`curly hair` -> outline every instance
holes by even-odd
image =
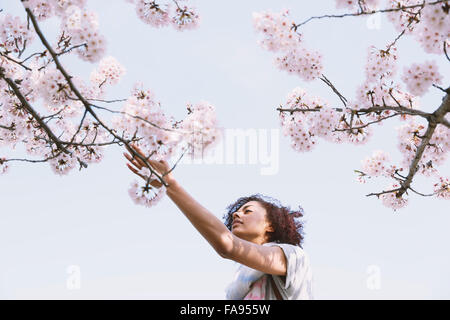
[[[242,197],[226,207],[227,212],[223,218],[228,229],[231,231],[233,219],[233,213],[235,212],[246,203],[250,201],[258,201],[266,210],[268,219],[275,232],[268,232],[268,238],[269,242],[286,243],[300,246],[302,249],[302,244],[304,236],[303,227],[303,222],[296,219],[304,216],[302,206],[299,206],[299,210],[291,210],[289,206],[285,207],[276,199],[259,194],[260,193]]]

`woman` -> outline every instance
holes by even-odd
[[[260,195],[240,198],[234,203],[227,207],[228,212],[225,216],[225,224],[189,195],[181,185],[174,178],[169,165],[166,161],[149,160],[150,165],[162,176],[167,184],[166,193],[207,241],[222,258],[234,260],[240,264],[234,279],[227,288],[226,298],[236,300],[243,299],[268,300],[281,299],[286,300],[313,299],[312,288],[313,277],[308,256],[301,247],[302,237],[302,224],[294,219],[303,216],[302,210],[293,211],[276,203],[273,199],[269,200]],[[146,165],[142,160],[127,153],[123,155],[131,162],[126,165],[133,172],[146,180],[138,171]],[[136,146],[132,146],[135,152],[146,158],[145,154]],[[159,188],[163,185],[156,180],[152,180],[151,185]]]

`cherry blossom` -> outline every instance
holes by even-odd
[[[194,105],[188,104],[188,116],[180,122],[175,123],[172,118],[165,114],[153,91],[144,88],[143,83],[136,83],[129,98],[122,109],[123,114],[113,119],[114,129],[123,131],[126,138],[131,138],[134,134],[145,138],[137,144],[141,150],[153,160],[167,160],[176,155],[181,150],[189,149],[188,153],[196,157],[202,156],[218,142],[220,137],[214,106],[204,100]],[[136,181],[129,191],[136,203],[148,206],[155,205],[162,195],[159,190],[156,196],[151,186],[141,185]],[[142,175],[149,176],[147,171]]]
[[[114,111],[91,102],[108,103],[104,98],[109,88],[117,84],[125,75],[126,69],[113,56],[106,56],[106,41],[101,32],[97,15],[86,8],[86,0],[23,0],[23,4],[28,16],[28,24],[20,18],[0,13],[0,145],[13,148],[22,143],[28,155],[39,158],[48,163],[53,173],[64,176],[76,169],[86,168],[90,164],[103,161],[105,148],[110,144],[135,143],[153,160],[168,160],[177,155],[179,149],[198,147],[209,149],[216,144],[219,137],[214,107],[205,101],[188,107],[188,114],[185,120],[177,121],[172,117],[167,116],[153,91],[145,88],[142,83],[137,83],[120,111]],[[200,18],[196,10],[183,1],[172,1],[178,7],[172,11],[170,3],[159,5],[154,2],[137,1],[128,1],[136,6],[139,17],[146,22],[158,26],[171,24],[178,30],[192,29],[198,26]],[[165,193],[165,187],[157,189],[146,184],[142,186],[135,181],[128,192],[135,202],[142,205],[151,206],[160,201]],[[98,62],[97,67],[91,71],[89,82],[73,73],[61,60],[61,56],[74,54],[88,63]],[[38,24],[42,21],[53,17],[60,21],[59,35],[52,46]],[[32,54],[22,62],[19,58],[36,35],[47,50]],[[0,173],[8,172],[11,160],[35,161],[30,159],[11,159],[2,154],[0,161]],[[104,120],[99,110],[106,110],[115,113],[111,124]],[[187,139],[195,132],[195,138],[192,142]]]
[[[24,49],[24,46],[29,44],[33,41],[34,37],[32,30],[28,29],[25,21],[22,21],[20,17],[14,17],[7,13],[5,16],[0,15],[0,47],[7,51],[12,51],[16,53]]]
[[[402,79],[405,83],[410,93],[417,96],[421,96],[425,94],[433,83],[437,85],[442,83],[442,76],[439,72],[435,61],[427,61],[422,64],[413,64],[409,67],[405,67]]]
[[[96,62],[100,60],[106,51],[106,40],[104,36],[100,34],[98,28],[99,24],[97,15],[93,12],[88,11],[77,6],[73,5],[66,9],[66,15],[63,21],[65,22],[62,26],[62,31],[60,38],[63,38],[63,33],[66,37],[70,37],[70,44],[77,47],[76,52],[81,59],[92,62]],[[68,49],[65,47],[59,47],[63,50]]]
[[[136,180],[130,186],[128,192],[131,198],[135,204],[142,205],[148,207],[156,206],[155,205],[160,202],[166,192],[166,188],[163,186],[158,189],[150,186],[144,187],[140,185]]]
[[[436,195],[437,198],[441,199],[450,200],[450,182],[449,178],[439,177],[439,181],[435,184],[434,185],[434,191]]]
[[[389,154],[382,150],[377,150],[373,152],[372,157],[367,157],[361,161],[362,165],[362,169],[365,174],[373,177],[382,176],[386,176],[388,177],[392,175],[392,172],[387,164],[390,162],[390,158]]]
[[[32,12],[36,18],[37,20],[42,21],[47,19],[53,16],[54,14],[55,9],[55,5],[54,1],[40,0],[24,0],[23,3],[25,8],[29,8]]]
[[[297,33],[295,23],[289,17],[289,11],[285,10],[279,13],[275,13],[270,11],[266,11],[258,13],[253,13],[253,24],[256,32],[261,33],[264,38],[258,42],[264,49],[274,52],[280,52],[282,55],[275,58],[275,64],[280,69],[296,75],[306,81],[310,81],[314,80],[320,76],[323,68],[322,62],[323,58],[321,54],[317,51],[306,48],[303,43],[302,34]]]
[[[218,143],[221,134],[220,131],[217,127],[217,120],[215,116],[215,107],[208,102],[202,101],[194,105],[189,104],[187,105],[188,115],[183,121],[180,128],[183,133],[182,138],[187,144],[191,146],[191,150],[190,155],[194,158],[202,157]]]
[[[419,163],[419,173],[428,176],[437,174],[436,166],[442,165],[445,161],[448,153],[450,133],[447,127],[440,125],[436,128],[435,133],[426,147]],[[416,150],[422,141],[421,137],[423,136],[426,130],[425,126],[412,120],[397,128],[399,141],[398,147],[403,156],[402,163],[402,167],[408,167],[415,155]]]
[[[306,110],[304,111],[297,111],[292,114],[284,113],[280,113],[280,122],[285,136],[289,135],[292,139],[291,143],[294,149],[298,151],[311,151],[317,142],[317,138],[322,138],[325,140],[336,143],[340,143],[344,142],[356,144],[363,144],[367,142],[373,132],[370,126],[363,127],[364,123],[362,119],[356,117],[353,121],[352,126],[359,129],[351,129],[349,125],[349,121],[348,107],[344,112],[338,111],[330,107],[328,102],[318,97],[309,96],[303,88],[297,87],[287,96],[285,106],[290,110]]]
[[[372,83],[372,82],[385,81],[391,79],[395,76],[397,69],[397,48],[393,46],[387,50],[380,50],[373,46],[368,47],[368,56],[366,65],[365,69],[367,82]]]
[[[353,143],[357,145],[366,143],[372,135],[374,125],[382,125],[387,119],[395,117],[405,124],[398,126],[398,146],[401,156],[400,164],[390,164],[389,154],[379,149],[362,161],[362,171],[354,170],[359,173],[357,180],[365,184],[367,178],[382,177],[395,180],[389,188],[397,191],[369,194],[379,196],[383,204],[395,210],[406,206],[408,202],[405,195],[409,189],[418,194],[411,186],[412,178],[415,174],[434,177],[439,176],[438,167],[444,163],[448,154],[450,139],[448,124],[449,118],[445,108],[448,104],[448,94],[444,98],[440,107],[434,113],[421,110],[420,96],[424,95],[433,84],[442,91],[449,93],[438,85],[443,83],[443,78],[434,61],[427,61],[421,64],[416,63],[404,68],[400,83],[396,77],[399,61],[397,47],[402,36],[412,36],[422,47],[426,53],[444,54],[445,46],[450,47],[450,25],[447,21],[449,13],[447,1],[426,3],[420,0],[388,0],[384,2],[377,0],[368,1],[336,0],[336,8],[352,11],[342,15],[332,15],[314,16],[297,25],[289,16],[289,11],[285,10],[280,13],[265,11],[253,14],[254,29],[263,36],[259,43],[265,50],[281,53],[275,60],[275,66],[297,76],[304,81],[311,81],[319,78],[337,94],[344,107],[336,107],[318,97],[312,97],[303,89],[299,87],[293,90],[278,110],[283,134],[289,137],[293,149],[300,152],[310,151],[316,146],[319,138],[336,143]],[[368,47],[364,81],[356,89],[356,96],[348,101],[323,73],[322,55],[317,51],[313,52],[305,46],[304,34],[299,31],[309,21],[321,18],[360,16],[384,12],[399,33],[383,50],[372,45]],[[386,10],[377,10],[379,6],[387,2]]]
[[[173,16],[171,20],[172,25],[178,30],[181,31],[197,28],[200,22],[200,16],[196,13],[194,8],[190,8],[186,6],[182,6],[184,7],[177,7]]]
[[[382,194],[378,197],[381,199],[383,205],[387,206],[385,207],[391,208],[395,211],[398,209],[404,208],[408,203],[408,199],[403,196],[399,197],[398,196],[397,192],[393,191],[395,192],[390,192]],[[396,183],[393,184],[389,186],[388,186],[387,190],[392,190],[396,189],[400,187],[400,185]]]
[[[415,30],[416,24],[420,22],[419,15],[421,10],[420,6],[416,7],[400,10],[388,12],[386,14],[387,18],[392,22],[397,32],[402,32],[404,29],[407,34],[410,34]],[[388,0],[386,7],[390,9],[397,9],[403,7],[417,5],[422,3],[422,0]]]
[[[287,72],[298,76],[305,81],[311,81],[317,78],[321,75],[323,69],[322,60],[322,55],[317,51],[311,52],[307,49],[302,47],[288,52],[284,56],[280,57],[276,57],[275,64],[278,68]]]
[[[377,8],[380,2],[380,0],[336,0],[336,8],[341,9],[347,9],[359,11],[360,11],[361,8],[363,11],[369,11],[373,10]]]
[[[106,84],[109,85],[116,85],[125,74],[125,68],[113,57],[109,56],[102,59],[99,63],[98,68],[93,70],[91,73],[90,79],[93,84],[98,87],[101,87]]]
[[[398,32],[405,30],[406,34],[411,35],[421,44],[425,52],[430,53],[439,54],[443,53],[443,44],[449,40],[450,36],[449,11],[444,2],[443,4],[420,6],[387,13],[388,18],[394,25]],[[388,0],[388,8],[400,8],[406,6],[418,5],[424,2],[420,0]]]
[[[160,102],[156,100],[154,92],[148,89],[144,89],[143,83],[136,83],[129,98],[127,100],[122,110],[123,115],[113,118],[113,127],[124,132],[124,137],[130,138],[134,135],[144,136],[147,139],[139,145],[146,154],[152,154],[156,157],[161,157],[173,153],[175,145],[178,144],[179,135],[177,135],[170,120],[165,114],[162,109]]]
[[[291,27],[295,24],[293,20],[289,18],[289,11],[285,10],[280,13],[275,13],[271,11],[265,11],[258,13],[253,13],[253,21],[254,29],[265,37],[258,43],[265,49],[273,52],[284,51],[289,51],[297,48],[302,41],[301,34],[296,33]]]
[[[4,161],[7,159],[3,157],[0,157],[0,174],[4,174],[8,172],[9,168],[8,163]]]
[[[170,2],[160,3],[163,1],[130,0],[126,1],[130,3],[135,4],[137,16],[145,23],[157,28],[164,27],[171,25],[177,30],[181,31],[193,29],[199,27],[200,17],[195,8],[191,6],[178,4],[182,0],[174,1],[175,5]]]
[[[144,22],[154,27],[161,27],[166,26],[170,24],[170,20],[169,11],[171,7],[169,3],[164,6],[159,5],[156,1],[152,1],[136,0],[136,12],[139,18]]]

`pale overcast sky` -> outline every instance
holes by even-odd
[[[75,170],[65,177],[55,176],[47,164],[12,163],[9,174],[0,176],[0,299],[225,299],[224,289],[232,279],[236,264],[217,255],[167,196],[152,209],[134,205],[126,190],[135,178],[127,168],[120,147],[112,147],[107,151],[103,162],[80,172]],[[226,206],[239,197],[259,192],[279,199],[282,203],[295,207],[300,204],[305,210],[305,250],[310,255],[314,276],[314,293],[316,299],[450,299],[450,257],[448,253],[450,216],[448,202],[411,195],[409,206],[394,213],[375,198],[364,195],[385,188],[384,181],[373,181],[363,186],[356,182],[353,170],[360,169],[360,161],[374,150],[383,149],[391,153],[394,160],[401,158],[396,147],[396,119],[375,128],[374,137],[365,146],[335,145],[322,141],[313,152],[302,154],[295,152],[281,133],[272,142],[279,147],[278,170],[267,176],[260,172],[266,166],[261,158],[254,164],[180,164],[173,173],[186,190],[219,218],[223,217]],[[337,96],[319,80],[309,83],[278,70],[272,63],[274,56],[260,48],[252,24],[252,11],[289,9],[298,23],[311,16],[335,12],[334,1],[249,0],[245,1],[196,1],[202,19],[200,29],[180,33],[171,28],[153,29],[138,19],[132,6],[124,1],[88,1],[88,7],[98,12],[101,32],[108,38],[107,54],[116,57],[128,70],[121,83],[109,91],[108,98],[126,98],[134,82],[139,80],[154,91],[167,113],[181,119],[185,114],[185,103],[206,100],[215,105],[220,126],[229,129],[248,129],[269,133],[279,128],[276,109],[294,87],[300,86],[336,105],[341,105]],[[324,54],[324,73],[349,100],[354,97],[357,85],[363,81],[367,47],[372,44],[381,47],[393,40],[397,34],[385,18],[381,18],[378,30],[368,28],[366,18],[315,20],[303,27],[309,47],[319,49]],[[448,85],[448,65],[443,56],[427,55],[410,37],[399,41],[400,66],[435,58]],[[62,60],[70,69],[86,79],[94,65],[72,58]],[[423,109],[430,111],[440,105],[441,93],[433,88],[422,100]],[[8,1],[1,4],[4,12],[25,15],[19,1]],[[43,22],[43,28],[50,39],[57,35],[58,21]],[[432,181],[418,176],[415,187],[426,193],[432,191]],[[80,289],[72,289],[66,285],[75,274],[80,274]],[[0,154],[23,155],[20,148],[14,152],[0,148]],[[441,171],[449,174],[448,163]],[[373,285],[374,276],[379,276],[377,285]],[[121,103],[110,107],[120,110]]]

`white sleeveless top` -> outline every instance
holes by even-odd
[[[273,277],[276,286],[281,296],[285,300],[302,300],[313,299],[313,277],[311,268],[309,258],[305,251],[298,246],[282,243],[269,242],[269,243],[262,244],[266,246],[279,246],[283,251],[286,257],[287,265],[287,272],[286,276],[280,276],[267,274],[240,264],[236,272],[233,281],[226,287],[226,298],[230,300],[277,300],[269,277]]]

